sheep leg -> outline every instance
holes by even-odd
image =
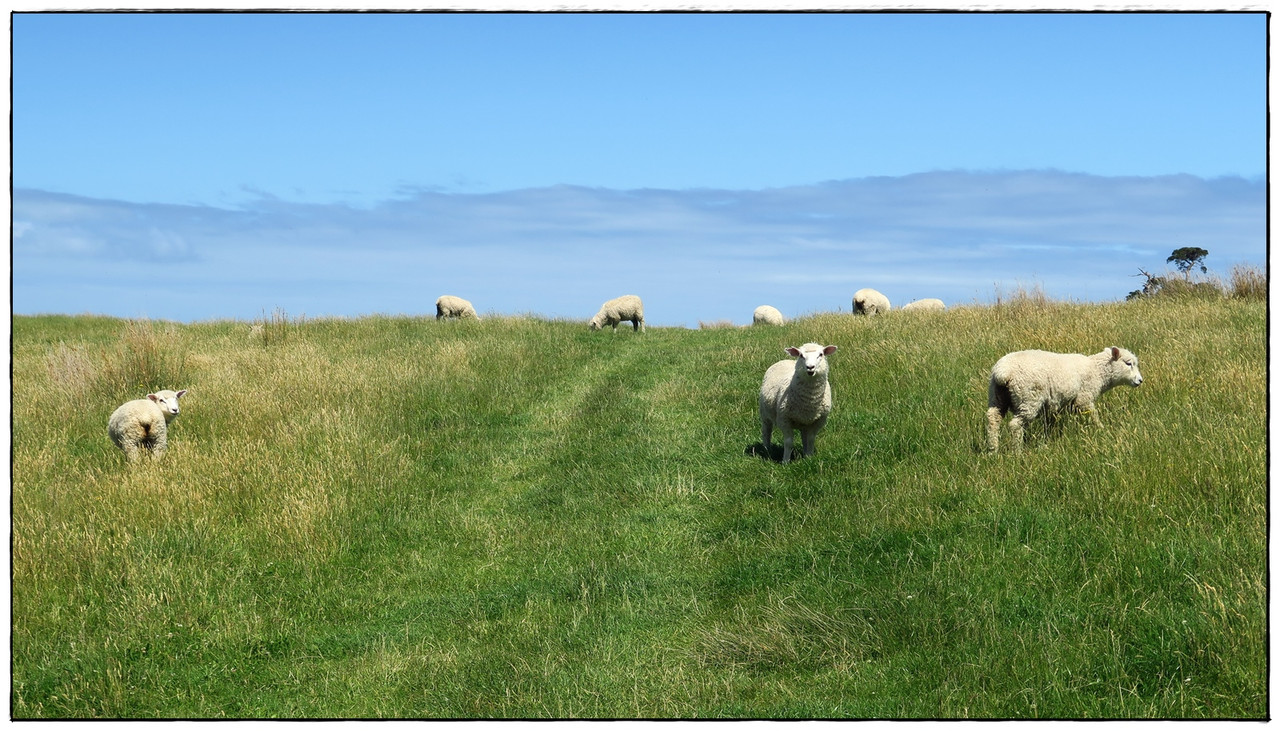
[[[794,430],[789,423],[779,425],[783,435],[783,454],[782,463],[786,464],[790,462],[792,457],[794,441]]]
[[[1091,400],[1088,402],[1077,402],[1077,409],[1081,412],[1089,415],[1091,422],[1096,426],[1101,428],[1102,424],[1094,404]]]
[[[993,374],[988,386],[987,434],[988,450],[995,453],[998,449],[999,435],[1003,419],[1012,407],[1012,397],[1008,386],[998,381],[997,377]]]
[[[989,452],[996,452],[998,448],[999,434],[1003,418],[1000,408],[993,406],[987,410],[987,447]]]
[[[1025,441],[1025,427],[1042,413],[1046,413],[1046,418],[1050,417],[1043,394],[1034,393],[1029,396],[1025,394],[1020,397],[1015,393],[1011,393],[1011,402],[1009,410],[1013,415],[1009,422],[1010,434],[1010,445],[1013,451],[1021,451]]]
[[[762,444],[767,453],[771,446],[771,440],[773,428],[773,424],[771,420],[762,414],[761,419],[761,438]]]
[[[153,440],[151,450],[151,456],[154,462],[160,460],[164,455],[167,449],[167,432],[162,430],[156,433]]]
[[[803,453],[806,457],[814,455],[817,429],[810,428],[808,429],[801,429],[801,434]]]
[[[1012,450],[1016,452],[1021,451],[1024,440],[1024,426],[1030,420],[1021,413],[1016,413],[1009,421],[1010,437],[1010,445]]]
[[[121,445],[123,451],[125,455],[127,462],[133,463],[138,461],[140,456],[137,443],[130,440],[125,440]]]

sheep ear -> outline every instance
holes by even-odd
[[[153,401],[160,401],[159,397],[156,394],[152,393],[151,394],[147,394],[147,398]]]
[[[1120,356],[1120,352],[1118,347],[1113,346],[1110,348],[1112,360],[1117,360]]]
[[[825,355],[829,355],[835,352],[839,347],[835,345],[829,345],[824,348],[823,353]]]
[[[801,354],[798,348],[793,347],[789,347],[785,349],[786,353],[794,357],[798,357]]]
[[[185,389],[178,391],[175,396],[175,398],[179,398],[183,396],[188,391]]]

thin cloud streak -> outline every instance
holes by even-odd
[[[789,315],[848,308],[854,289],[875,286],[897,303],[930,296],[954,303],[991,300],[997,288],[1037,282],[1053,297],[1097,301],[1121,299],[1135,284],[1137,269],[1161,270],[1168,252],[1185,245],[1209,249],[1211,268],[1224,272],[1234,263],[1264,264],[1266,248],[1265,181],[1237,178],[1105,177],[1049,171],[973,172],[952,171],[761,190],[618,190],[565,186],[476,195],[421,190],[365,208],[297,203],[266,197],[238,209],[111,201],[24,189],[13,191],[14,312],[82,312],[188,320],[256,317],[275,308],[309,316],[432,313],[437,294],[464,295],[484,311],[586,319],[604,299],[628,292],[642,295],[653,324],[695,326],[699,320],[748,321],[756,304],[771,303]]]

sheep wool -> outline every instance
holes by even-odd
[[[1090,414],[1093,424],[1100,426],[1101,422],[1093,406],[1100,395],[1118,385],[1140,386],[1143,381],[1136,355],[1125,349],[1113,346],[1094,355],[1062,354],[1038,350],[1027,350],[1010,353],[1000,358],[992,368],[989,384],[989,406],[987,412],[987,442],[990,453],[997,450],[1001,425],[1005,414],[1014,413],[1009,423],[1011,446],[1015,452],[1022,448],[1025,425],[1042,414],[1051,421],[1058,411],[1069,408]]]
[[[946,309],[945,305],[942,300],[934,298],[926,298],[911,302],[900,308],[905,311],[913,310],[928,311],[941,311]]]
[[[129,401],[117,408],[110,416],[108,422],[108,432],[111,439],[124,453],[130,463],[138,461],[143,450],[148,451],[153,460],[159,460],[167,449],[167,424],[179,415],[178,400],[188,391],[182,391],[163,390],[148,394],[146,398]]]
[[[779,326],[785,324],[785,319],[779,310],[769,305],[761,305],[754,310],[753,315],[753,325],[770,325]]]
[[[827,357],[837,350],[837,346],[806,343],[798,348],[790,347],[784,351],[795,359],[783,359],[769,367],[764,376],[759,396],[762,444],[768,450],[775,426],[783,433],[783,464],[791,461],[794,439],[794,430],[800,429],[804,456],[813,456],[817,432],[824,427],[833,404],[829,381]]]
[[[890,310],[890,302],[888,298],[877,290],[869,288],[864,288],[855,292],[853,300],[853,310],[855,314],[873,315],[882,314]]]
[[[645,332],[643,305],[640,297],[633,295],[625,295],[608,301],[603,304],[598,313],[589,321],[589,326],[592,331],[600,330],[605,326],[612,326],[613,332],[616,333],[618,324],[624,321],[630,321],[633,325],[633,330]]]
[[[441,295],[436,302],[436,319],[452,318],[480,320],[471,302],[453,295]]]

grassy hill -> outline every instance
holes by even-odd
[[[867,318],[830,314],[800,318],[783,327],[588,333],[585,323],[502,317],[474,323],[403,317],[299,321],[276,315],[259,324],[216,322],[187,325],[61,316],[13,318],[12,713],[17,718],[122,717],[988,717],[1266,717],[1266,307],[1264,301],[1145,300],[1099,306],[1015,300],[995,306]],[[1138,353],[1146,383],[1102,396],[1100,430],[1078,415],[1033,428],[1024,454],[983,454],[987,371],[1001,354],[1024,348],[1093,353],[1114,343]],[[754,401],[764,369],[806,340],[841,346],[830,360],[835,407],[813,457],[785,466],[753,454],[760,437]],[[106,417],[119,403],[160,388],[188,388],[165,461],[129,468],[106,436]]]

